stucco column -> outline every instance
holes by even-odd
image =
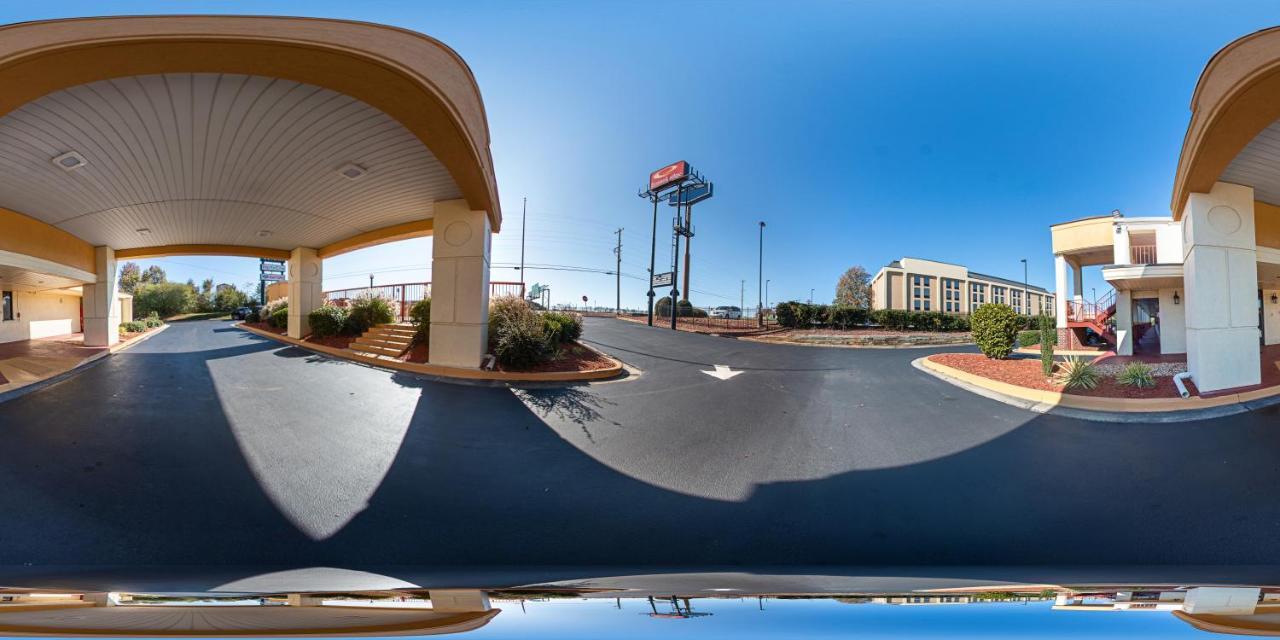
[[[483,591],[475,590],[445,589],[430,589],[429,594],[433,610],[441,612],[482,612],[491,610],[491,605],[487,593]]]
[[[1117,290],[1115,300],[1115,312],[1114,316],[1116,337],[1116,354],[1123,356],[1133,356],[1132,305],[1132,293],[1127,290]]]
[[[82,329],[84,336],[84,343],[89,346],[110,346],[119,342],[120,311],[115,302],[118,284],[118,273],[114,250],[110,247],[103,246],[94,248],[96,282],[83,285],[82,296],[84,323]]]
[[[1261,381],[1257,300],[1257,275],[1253,188],[1219,182],[1207,193],[1191,193],[1180,221],[1183,235],[1185,310],[1188,367],[1197,388],[1203,392],[1256,384]]]
[[[470,210],[464,200],[453,200],[434,203],[432,279],[431,292],[432,300],[429,363],[446,366],[476,368],[480,366],[488,345],[488,324],[490,248],[490,228],[487,212]]]
[[[316,249],[300,247],[292,250],[288,264],[288,321],[287,336],[294,338],[302,338],[310,333],[309,320],[309,313],[323,305],[322,275],[323,276],[322,260],[318,257]]]
[[[1083,281],[1082,268],[1078,261],[1071,261],[1073,286],[1073,298],[1078,303],[1083,303],[1084,299],[1083,294]]]

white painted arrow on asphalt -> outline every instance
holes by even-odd
[[[727,380],[739,375],[743,371],[733,371],[729,366],[717,364],[716,363],[714,371],[710,370],[702,370],[701,372],[710,376],[723,380]]]

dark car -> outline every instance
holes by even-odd
[[[249,307],[240,307],[233,311],[231,315],[232,319],[241,320],[247,319],[253,311],[253,309]]]

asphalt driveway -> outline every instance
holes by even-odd
[[[563,388],[513,389],[447,384],[329,359],[260,338],[217,321],[184,322],[55,386],[0,404],[0,582],[4,566],[97,565],[499,566],[1040,565],[1275,565],[1269,542],[1280,533],[1280,409],[1182,424],[1108,424],[1034,414],[964,392],[911,368],[909,361],[932,351],[831,349],[751,343],[590,318],[586,334],[592,343],[644,371],[632,380]],[[742,373],[725,380],[702,373],[722,364]]]

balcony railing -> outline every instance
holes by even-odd
[[[1130,245],[1130,264],[1141,265],[1157,264],[1157,252],[1156,245],[1152,244],[1145,244],[1141,245]]]
[[[385,298],[392,305],[394,315],[402,322],[407,319],[409,309],[417,302],[431,296],[431,282],[419,282],[344,289],[323,292],[327,303],[345,307],[352,299],[366,295],[373,295]],[[525,291],[524,282],[502,282],[490,281],[490,299],[502,296],[523,296]]]

